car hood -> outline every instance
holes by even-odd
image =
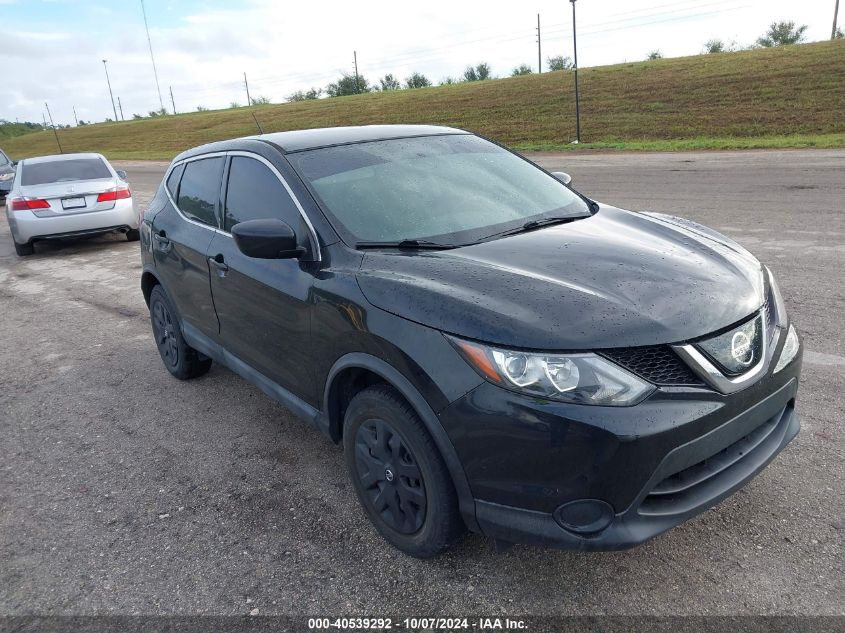
[[[366,299],[385,311],[452,334],[510,347],[561,351],[647,345],[682,342],[723,328],[759,309],[763,302],[763,278],[760,264],[751,254],[724,236],[689,221],[655,214],[634,213],[603,205],[595,215],[565,224],[452,250],[367,252],[357,278]]]

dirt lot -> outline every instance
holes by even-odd
[[[841,425],[845,415],[845,151],[796,151],[651,155],[540,155],[543,165],[571,172],[578,187],[599,200],[635,209],[677,213],[708,224],[741,241],[777,272],[790,311],[808,347],[798,409],[803,421],[802,433],[766,471],[732,498],[697,519],[631,552],[581,554],[518,546],[500,554],[481,536],[468,537],[453,553],[433,561],[410,560],[385,544],[367,522],[346,479],[341,450],[219,365],[201,379],[181,384],[164,371],[155,349],[139,284],[139,246],[116,236],[41,248],[29,259],[15,257],[4,216],[0,223],[0,432],[0,614],[212,614],[281,613],[394,615],[473,614],[845,614],[845,434]],[[137,201],[145,205],[162,175],[161,164],[126,163]]]

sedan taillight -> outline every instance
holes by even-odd
[[[104,202],[113,201],[121,199],[126,199],[131,197],[131,193],[129,189],[125,188],[126,189],[120,189],[104,192],[98,195],[97,202]]]
[[[13,198],[10,203],[10,207],[12,211],[32,210],[43,209],[49,209],[50,205],[47,200],[31,198]]]

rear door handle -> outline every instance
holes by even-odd
[[[208,258],[209,263],[216,267],[218,272],[219,276],[223,277],[229,269],[228,265],[225,262],[224,258],[222,254],[217,254],[216,256]]]
[[[157,233],[153,233],[153,241],[156,248],[160,251],[166,253],[170,251],[171,247],[171,241],[166,237],[166,233],[163,231]]]

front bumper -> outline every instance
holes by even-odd
[[[113,230],[138,228],[138,217],[134,210],[132,199],[119,200],[112,209],[46,217],[38,217],[31,211],[7,211],[7,216],[13,237],[18,244],[22,244],[41,239],[55,239],[101,233]]]
[[[794,410],[801,360],[800,354],[789,366],[774,376],[769,374],[741,392],[727,396],[704,388],[660,388],[651,398],[635,407],[587,407],[548,402],[508,392],[489,384],[482,385],[441,413],[441,420],[457,449],[475,499],[476,521],[484,534],[505,541],[583,550],[617,550],[635,546],[683,522],[720,502],[752,479],[797,435],[801,424]],[[580,504],[608,509],[595,530],[590,527],[598,515],[586,511],[582,529],[565,524],[563,508]]]

